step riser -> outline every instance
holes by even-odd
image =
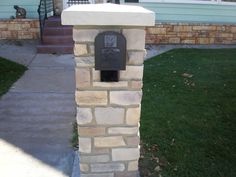
[[[61,21],[54,21],[46,20],[45,23],[45,27],[58,27],[62,26]]]
[[[60,47],[52,47],[54,46],[50,47],[41,47],[43,46],[37,48],[37,50],[38,53],[48,53],[55,54],[53,53],[62,54],[72,54],[73,52],[73,47],[62,47],[64,48]]]
[[[72,37],[68,38],[62,38],[64,39],[57,38],[55,35],[55,38],[51,38],[43,37],[43,44],[49,45],[47,44],[57,45],[61,44],[66,45],[64,44],[73,45],[73,42]]]
[[[53,29],[47,28],[45,28],[43,34],[44,35],[56,36],[59,35],[63,36],[68,35],[72,35],[72,29],[68,28],[70,29],[67,29],[62,27],[60,28]]]

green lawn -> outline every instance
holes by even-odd
[[[141,122],[142,155],[140,160],[141,172],[141,176],[145,177],[149,176],[156,177],[160,176],[165,177],[236,177],[236,49],[205,50],[197,49],[177,49],[153,58],[145,62],[144,81]]]
[[[0,57],[0,97],[5,93],[6,93],[11,86],[16,80],[20,78],[20,76],[24,73],[27,68],[25,66],[17,64],[17,63],[10,61]]]

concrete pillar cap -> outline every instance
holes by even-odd
[[[104,3],[106,4],[92,4],[74,5],[62,11],[62,23],[63,25],[86,26],[138,26],[142,27],[147,26],[154,26],[155,24],[155,13],[140,6],[122,5],[108,3]]]

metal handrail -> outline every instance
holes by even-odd
[[[53,16],[54,14],[54,5],[53,0],[40,0],[40,2],[38,8],[39,19],[40,29],[40,37],[42,42],[43,40],[43,30],[45,25],[45,21],[49,16]]]
[[[94,2],[94,0],[68,0],[67,3],[68,7],[69,6],[80,4],[93,4]]]

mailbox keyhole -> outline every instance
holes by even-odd
[[[118,71],[111,71],[107,70],[109,71],[103,71],[99,72],[101,73],[101,81],[104,82],[118,82]]]

